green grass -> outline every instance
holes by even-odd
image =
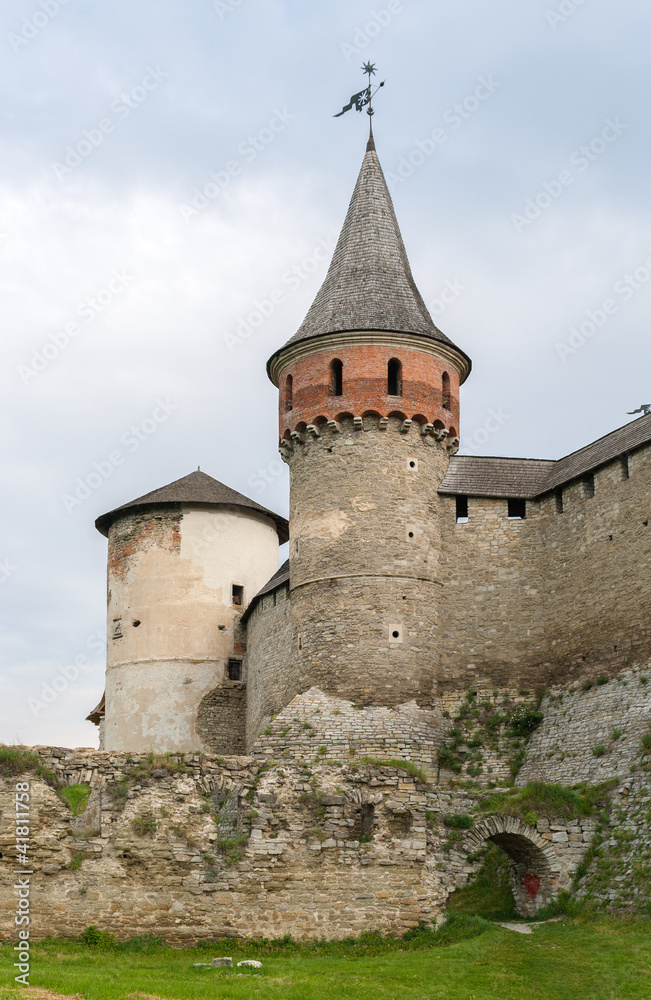
[[[70,807],[73,816],[78,816],[84,812],[88,803],[92,790],[90,786],[85,784],[74,784],[76,785],[67,786],[60,788],[58,794]]]
[[[9,746],[0,744],[0,776],[6,777],[17,776],[32,772],[41,778],[53,788],[58,788],[58,783],[55,773],[44,766],[38,754],[23,746]]]
[[[607,808],[609,804],[609,790],[617,784],[616,780],[593,786],[585,784],[577,785],[571,788],[556,784],[550,784],[539,781],[529,782],[521,788],[512,788],[507,791],[492,793],[481,800],[480,805],[482,811],[519,817],[528,822],[540,816],[551,818],[575,819],[592,815],[598,810]]]
[[[411,942],[393,942],[384,947],[372,934],[366,950],[363,942],[295,945],[287,942],[269,946],[228,942],[186,951],[163,948],[143,941],[121,949],[55,940],[33,946],[31,986],[69,996],[79,994],[91,1000],[121,1000],[135,993],[178,1000],[245,1000],[253,996],[258,1000],[505,1000],[647,1000],[651,993],[651,938],[649,921],[629,922],[603,919],[593,922],[570,920],[537,927],[532,935],[520,935],[492,925],[480,935],[441,947],[411,947]],[[10,988],[0,988],[0,1000],[25,1000],[29,992],[13,983],[13,956],[9,943],[0,947],[0,981]],[[235,962],[245,957],[260,958],[264,965],[260,971],[193,969],[192,962],[208,961],[217,955],[232,955]]]
[[[515,904],[508,877],[508,857],[496,846],[491,844],[486,850],[481,868],[473,880],[464,887],[453,892],[447,902],[448,910],[452,912],[479,916],[488,920],[522,920],[515,908]]]

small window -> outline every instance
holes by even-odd
[[[555,504],[557,513],[563,513],[564,509],[563,491],[561,487],[555,491]]]
[[[621,467],[622,479],[628,480],[630,476],[629,457],[628,453],[621,456]]]
[[[233,658],[228,660],[227,672],[228,680],[233,681],[242,681],[242,660]]]
[[[442,405],[444,409],[451,409],[450,381],[450,378],[448,373],[444,372],[442,376]]]
[[[233,606],[241,607],[244,603],[244,590],[243,586],[239,585],[232,585],[232,602]]]
[[[456,497],[456,523],[468,523],[468,497],[460,495]]]
[[[288,375],[286,379],[285,388],[285,410],[290,412],[293,408],[293,379],[292,375]]]
[[[508,518],[513,520],[526,518],[526,500],[522,499],[508,499]]]
[[[585,498],[590,499],[594,497],[595,493],[595,483],[594,474],[587,474],[583,479],[583,492]]]
[[[334,396],[343,396],[343,364],[341,360],[337,359],[333,359],[330,366],[331,376],[331,394]]]
[[[402,396],[402,363],[397,359],[393,358],[388,361],[388,396]]]

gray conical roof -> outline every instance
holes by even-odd
[[[95,526],[102,534],[107,535],[111,523],[119,516],[129,511],[160,505],[178,504],[219,505],[233,506],[260,512],[272,519],[276,524],[281,542],[288,541],[288,525],[286,519],[278,515],[201,471],[197,470],[191,474],[129,502],[97,518]]]
[[[435,325],[415,284],[390,196],[373,140],[370,140],[331,263],[326,277],[300,328],[284,347],[330,333],[369,330],[410,333],[427,337],[449,345],[466,357]]]

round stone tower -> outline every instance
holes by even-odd
[[[287,541],[287,521],[205,474],[199,471],[104,515],[95,522],[99,531],[108,536],[108,625],[104,749],[128,751],[193,751],[222,740],[221,752],[243,752],[245,678],[242,671],[243,649],[237,626],[247,604],[278,568],[279,541]],[[218,689],[218,710],[211,720],[224,731],[207,740],[196,717],[202,698]]]
[[[459,387],[470,371],[470,359],[436,328],[415,285],[381,167],[371,138],[327,277],[297,334],[268,361],[268,373],[279,390],[280,450],[290,469],[290,586],[293,659],[298,691],[313,685],[357,702],[392,705],[416,699],[420,706],[430,705],[435,688],[440,644],[440,519],[438,489],[459,442]]]

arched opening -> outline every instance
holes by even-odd
[[[334,358],[332,361],[330,366],[331,386],[331,395],[336,396],[343,396],[343,362],[339,359]]]
[[[452,425],[449,429],[448,436],[451,438],[455,438],[458,436],[457,433],[456,428]]]
[[[291,374],[286,377],[285,386],[285,410],[290,412],[293,408],[293,378]]]
[[[442,376],[442,407],[445,409],[451,409],[450,381],[450,375],[445,371]]]
[[[562,868],[552,845],[545,841],[535,828],[514,817],[494,814],[481,821],[464,839],[462,851],[473,861],[481,854],[481,865],[467,885],[453,894],[455,898],[450,900],[450,908],[463,911],[466,905],[481,895],[486,914],[491,903],[491,892],[497,909],[510,905],[522,916],[535,916],[541,908],[551,902],[561,887],[558,883]],[[495,845],[506,857],[506,870],[501,854],[497,854],[489,845]],[[507,877],[510,888],[511,897],[505,884]],[[479,885],[482,892],[472,892]],[[498,877],[501,869],[501,884]]]
[[[388,396],[402,396],[402,364],[398,359],[393,358],[388,361]]]

